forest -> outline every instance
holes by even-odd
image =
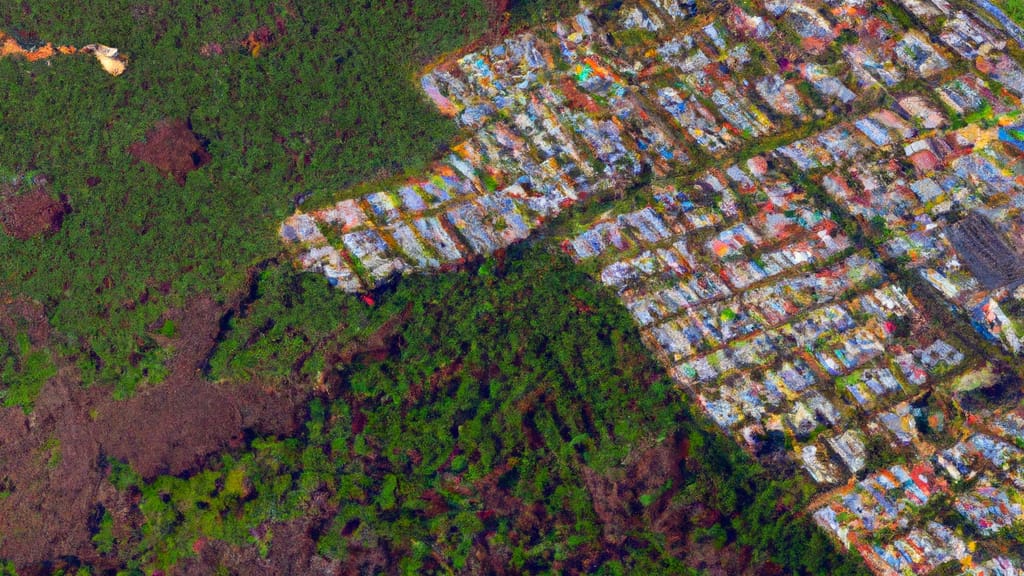
[[[311,534],[317,554],[350,570],[393,573],[524,572],[687,574],[714,566],[736,573],[856,574],[862,569],[838,553],[802,512],[812,490],[795,471],[770,475],[692,411],[642,345],[626,311],[563,256],[536,248],[483,263],[478,270],[403,280],[359,320],[372,327],[398,315],[408,318],[396,331],[343,364],[332,364],[340,351],[326,348],[327,387],[310,402],[305,430],[296,438],[257,437],[188,478],[161,476],[147,483],[116,459],[108,463],[108,483],[133,495],[144,519],[140,526],[120,525],[105,511],[95,529],[97,549],[134,569],[165,569],[201,560],[233,573],[244,573],[233,550],[248,548],[267,562],[279,562],[304,529]],[[287,345],[290,338],[316,343],[323,333],[280,303],[329,317],[339,298],[324,283],[295,280],[289,270],[275,267],[263,273],[259,297],[236,322],[216,354],[215,371],[304,372]],[[278,320],[272,330],[259,331],[269,312]]]

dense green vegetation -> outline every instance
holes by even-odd
[[[733,550],[748,548],[755,566],[771,560],[786,572],[816,574],[858,573],[857,563],[842,558],[801,513],[809,494],[802,479],[772,480],[729,439],[699,423],[641,343],[628,314],[602,289],[565,259],[537,249],[504,265],[488,260],[479,271],[406,279],[360,320],[371,327],[404,312],[409,320],[390,338],[390,355],[362,354],[346,365],[327,366],[335,393],[312,401],[305,432],[298,439],[261,438],[187,479],[165,476],[146,484],[122,464],[112,462],[110,481],[121,490],[138,490],[145,523],[132,539],[110,543],[110,528],[101,523],[96,534],[97,549],[114,550],[130,567],[168,568],[193,555],[196,541],[219,540],[269,553],[281,523],[313,514],[322,516],[316,549],[327,557],[358,563],[361,549],[382,549],[403,573],[437,573],[466,568],[485,541],[489,550],[503,550],[515,571],[556,567],[605,573],[692,573],[680,556],[696,546]],[[235,366],[248,357],[263,369],[292,369],[295,360],[286,352],[272,358],[258,352],[285,333],[316,335],[301,316],[279,313],[273,329],[260,332],[265,309],[280,310],[272,287],[286,285],[310,316],[353,305],[351,296],[322,294],[320,285],[294,279],[289,271],[271,267],[263,276],[269,298],[255,300],[248,315],[237,320],[225,344]],[[594,510],[616,495],[592,495],[584,478],[589,474],[634,483],[632,492],[622,489],[623,545],[611,545],[604,539],[609,529]],[[623,480],[623,474],[643,451],[679,441],[689,454],[673,461],[674,472]],[[659,530],[652,530],[650,515],[678,509],[680,513]],[[672,535],[682,535],[685,547],[670,543]]]
[[[510,15],[510,23],[514,26],[530,26],[552,21],[562,17],[571,16],[578,7],[578,3],[564,0],[509,0],[507,4],[506,9]]]
[[[493,14],[485,0],[352,3],[347,7],[332,4],[233,0],[215,5],[199,2],[91,2],[69,10],[66,3],[50,1],[24,3],[0,1],[0,29],[33,32],[42,40],[81,46],[95,41],[118,47],[131,58],[127,74],[110,78],[89,57],[60,57],[32,64],[14,59],[0,59],[0,143],[0,174],[21,174],[34,170],[51,176],[53,194],[67,194],[73,211],[56,237],[18,242],[0,233],[0,286],[41,301],[64,342],[63,353],[77,360],[87,381],[118,382],[124,395],[151,378],[137,364],[161,361],[149,328],[165,310],[203,292],[223,301],[242,284],[247,267],[277,253],[276,226],[296,195],[311,190],[324,197],[369,177],[421,167],[454,137],[455,124],[437,114],[420,93],[414,77],[418,68],[437,54],[455,49],[486,31]],[[184,187],[133,160],[125,150],[159,119],[189,118],[196,133],[208,140],[213,162],[189,177]],[[274,40],[255,57],[239,45],[249,33],[265,26]],[[215,44],[223,54],[203,56]],[[526,17],[544,14],[523,6]]]
[[[1024,25],[1024,3],[1020,0],[1000,0],[995,3],[1011,18],[1020,25]]]
[[[257,277],[254,296],[260,305],[248,308],[243,315],[233,316],[227,322],[228,333],[210,359],[209,376],[215,379],[240,380],[257,376],[270,380],[284,379],[293,376],[311,376],[323,368],[324,357],[320,345],[326,341],[345,341],[373,330],[366,305],[353,296],[342,294],[330,287],[320,276],[312,274],[285,274],[280,267],[270,267]]]
[[[27,335],[23,332],[16,335],[12,346],[0,333],[0,402],[4,406],[19,406],[30,413],[35,398],[47,380],[56,374],[56,368],[48,351],[44,349],[33,349]]]

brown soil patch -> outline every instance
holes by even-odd
[[[46,345],[49,339],[49,326],[43,306],[37,302],[24,298],[13,298],[0,295],[0,337],[5,337],[13,340],[19,332],[26,333],[32,346],[37,347]]]
[[[659,501],[647,507],[640,505],[641,495],[657,493],[669,480],[678,485],[681,479],[682,441],[668,440],[645,451],[624,469],[612,470],[605,474],[599,474],[585,466],[581,469],[584,483],[591,494],[596,513],[602,524],[605,542],[614,546],[621,546],[625,541],[630,530],[646,525],[660,524],[656,521],[661,514],[667,512],[665,503]],[[679,534],[668,533],[669,539]],[[682,527],[678,525],[674,531]]]
[[[300,409],[305,394],[297,390],[281,391],[264,389],[256,383],[227,385],[212,384],[202,377],[201,369],[215,341],[223,311],[213,300],[201,299],[194,302],[186,309],[171,314],[180,335],[170,343],[177,353],[168,363],[172,375],[161,385],[144,389],[127,401],[109,403],[97,409],[95,420],[102,425],[102,441],[107,455],[130,462],[135,470],[147,478],[162,474],[178,474],[200,466],[206,457],[240,441],[246,429],[259,429],[262,433],[285,434],[295,432],[301,421]]]
[[[730,542],[719,549],[712,541],[695,541],[693,529],[728,521],[717,511],[702,504],[681,506],[672,502],[673,497],[685,483],[683,476],[689,445],[685,437],[676,437],[632,454],[624,466],[608,470],[600,474],[585,465],[581,469],[584,483],[591,495],[595,511],[603,529],[603,540],[598,549],[613,555],[630,544],[630,533],[637,530],[651,530],[663,536],[666,551],[677,557],[684,558],[689,566],[713,576],[743,576],[768,573],[766,565],[754,563],[749,549]],[[644,494],[654,498],[646,507],[639,501]]]
[[[171,316],[178,326],[180,336],[170,341],[176,355],[168,362],[172,373],[162,384],[145,388],[128,401],[114,401],[107,387],[82,388],[74,367],[65,365],[40,393],[33,413],[28,417],[18,408],[0,408],[0,482],[11,494],[0,501],[0,556],[31,572],[60,557],[73,557],[104,567],[113,560],[98,557],[91,542],[90,520],[95,517],[100,506],[119,519],[134,523],[140,522],[130,500],[107,484],[108,458],[126,460],[147,479],[162,473],[181,474],[197,468],[212,454],[240,444],[245,434],[293,434],[299,429],[308,389],[268,390],[255,383],[220,385],[204,380],[200,369],[213,345],[224,308],[208,299],[199,299]],[[46,339],[48,330],[41,308],[29,302],[0,299],[0,313],[15,311],[32,326],[29,334],[33,341]]]
[[[0,188],[0,224],[6,234],[20,240],[24,240],[40,234],[48,235],[57,232],[62,224],[64,215],[69,211],[69,207],[64,199],[54,200],[41,185],[26,194],[15,195],[13,190]]]
[[[18,408],[0,408],[0,488],[11,493],[0,501],[0,558],[11,559],[24,574],[46,573],[79,560],[103,569],[118,569],[117,556],[99,557],[91,540],[95,524],[105,511],[114,517],[116,530],[139,526],[138,494],[117,492],[107,481],[110,459],[124,460],[148,480],[160,474],[184,475],[197,469],[219,453],[239,447],[252,435],[295,435],[301,427],[311,389],[304,386],[266,386],[259,382],[221,384],[207,381],[201,373],[216,342],[223,318],[244,308],[257,276],[252,270],[249,289],[243,289],[230,304],[219,304],[208,298],[199,298],[164,317],[176,323],[178,336],[161,341],[175,351],[168,363],[170,374],[162,384],[145,387],[128,400],[115,402],[108,387],[82,388],[75,366],[61,364],[59,374],[44,386],[29,417]],[[368,544],[365,554],[354,554],[343,566],[316,555],[312,535],[322,530],[323,518],[331,515],[327,497],[313,499],[320,511],[298,521],[268,525],[275,532],[269,558],[260,558],[254,548],[241,548],[213,542],[198,542],[199,562],[186,561],[178,574],[209,573],[209,566],[222,564],[237,569],[235,573],[286,574],[330,574],[371,572],[389,563],[388,553]],[[33,302],[0,296],[0,332],[27,331],[33,345],[45,345],[50,335],[43,307]],[[353,357],[384,346],[407,312],[356,344],[330,354]]]
[[[129,154],[137,159],[154,167],[163,174],[173,176],[179,185],[184,185],[187,174],[202,167],[210,161],[211,157],[204,147],[203,143],[192,131],[189,122],[182,120],[164,120],[157,123],[146,135],[144,141],[133,143],[128,149]]]

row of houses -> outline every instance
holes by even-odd
[[[599,27],[586,11],[552,26],[518,34],[500,43],[439,64],[420,78],[424,93],[445,113],[474,133],[424,175],[324,209],[293,214],[281,227],[280,237],[295,247],[299,266],[323,273],[331,283],[349,292],[373,288],[396,274],[445,268],[500,249],[529,236],[541,224],[593,192],[623,186],[647,168],[666,175],[689,162],[688,148],[695,146],[715,155],[735,148],[743,142],[773,133],[779,124],[770,117],[807,117],[810,104],[794,83],[806,78],[824,97],[850,103],[852,93],[822,65],[806,61],[799,69],[786,63],[764,69],[763,60],[783,34],[763,16],[732,6],[720,21],[680,8],[677,2],[640,3],[622,8],[620,16]],[[656,34],[641,46],[608,40],[637,27]],[[846,129],[823,135],[833,152],[853,144]],[[801,3],[778,22],[785,27],[796,26],[793,14],[815,12]],[[754,280],[758,272],[740,271],[741,276]],[[702,214],[692,215],[699,226]]]
[[[1020,561],[1003,556],[998,549],[989,549],[970,539],[990,537],[1024,519],[1015,468],[1021,461],[1021,452],[1007,441],[1018,436],[1023,419],[1013,411],[991,417],[993,430],[1009,432],[1010,436],[999,437],[981,432],[971,433],[968,438],[911,465],[898,464],[870,475],[831,494],[826,503],[813,512],[813,519],[846,547],[859,550],[874,571],[885,574],[925,573],[950,559],[956,559],[966,574],[1015,574]],[[972,526],[974,531],[970,536],[933,520],[921,520],[920,512],[936,494],[946,495],[952,502],[952,510]],[[939,538],[926,541],[929,546],[908,547],[908,539],[923,531]]]
[[[901,341],[895,337],[896,320],[918,318],[923,314],[898,286],[886,282],[878,261],[854,251],[841,233],[832,238],[835,252],[823,246],[805,258],[778,266],[770,257],[807,242],[823,222],[832,222],[827,211],[810,202],[806,194],[782,175],[783,158],[773,153],[723,170],[713,170],[695,179],[692,188],[682,191],[672,185],[652,188],[649,205],[629,213],[601,218],[562,245],[578,262],[608,262],[595,270],[598,278],[617,292],[640,326],[645,340],[713,421],[757,453],[764,450],[775,433],[796,440],[793,456],[819,483],[837,483],[864,467],[863,433],[837,434],[858,420],[861,413],[875,413],[896,442],[909,442],[907,407],[899,414],[884,411],[912,394],[943,366],[957,366],[964,355],[939,337],[924,342],[922,333]],[[685,216],[701,209],[716,215],[703,226],[694,226]],[[663,226],[636,225],[658,215]],[[748,279],[746,270],[757,270],[758,275]],[[744,202],[744,210],[730,207]]]
[[[685,150],[644,107],[619,71],[604,37],[584,12],[569,21],[557,23],[552,30],[530,31],[441,65],[421,77],[424,93],[445,113],[473,132],[470,138],[452,147],[452,153],[421,176],[323,209],[293,214],[280,227],[281,238],[296,247],[297,263],[304,269],[322,272],[333,285],[348,291],[369,290],[397,274],[444,268],[502,249],[529,236],[540,225],[595,191],[611,189],[636,177],[645,166],[662,173],[688,159]]]

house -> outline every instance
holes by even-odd
[[[949,62],[943,57],[937,51],[920,32],[913,30],[906,33],[896,46],[894,51],[897,59],[920,76],[925,77],[934,76],[949,67]]]
[[[856,99],[856,94],[828,72],[828,69],[821,65],[811,62],[798,64],[798,69],[802,77],[809,82],[814,88],[827,97],[838,100],[844,104],[848,104]]]
[[[919,123],[924,129],[929,130],[939,128],[946,125],[946,120],[945,116],[926,100],[922,96],[912,95],[898,99],[898,105],[905,115]]]
[[[864,468],[866,460],[866,452],[863,441],[863,433],[853,429],[848,429],[840,435],[833,437],[828,440],[829,445],[832,449],[847,467],[851,474],[855,474]]]
[[[407,265],[393,254],[384,240],[376,230],[368,229],[342,235],[342,241],[349,255],[358,262],[365,269],[374,285],[378,284],[392,275],[401,273]]]
[[[838,474],[834,466],[829,463],[823,456],[824,451],[820,450],[816,445],[811,444],[802,447],[800,451],[800,457],[803,463],[803,467],[818,484],[830,484],[838,482]]]
[[[362,290],[363,286],[362,282],[337,249],[331,246],[320,245],[309,249],[298,257],[299,266],[303,270],[322,273],[327,279],[329,284],[334,287],[347,292],[354,292]]]
[[[281,225],[279,229],[279,235],[284,241],[294,243],[302,243],[310,245],[317,245],[325,243],[326,239],[320,230],[315,219],[311,215],[302,213],[296,213],[286,219]]]

